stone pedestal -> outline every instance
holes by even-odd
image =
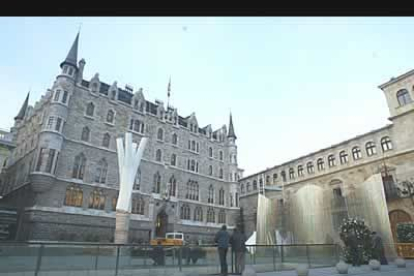
[[[337,263],[336,268],[339,274],[348,274],[348,267],[350,266],[343,261],[341,261]]]
[[[369,265],[372,270],[380,270],[381,266],[380,262],[377,260],[372,259],[372,260],[369,261]]]
[[[117,210],[116,213],[116,221],[115,232],[114,243],[117,244],[124,244],[128,243],[129,221],[130,223],[130,213],[125,212]]]

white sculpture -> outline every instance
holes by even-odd
[[[117,144],[119,172],[119,192],[116,210],[116,222],[114,243],[127,243],[128,237],[129,222],[131,209],[131,195],[136,174],[141,161],[148,138],[145,137],[141,139],[139,146],[135,143],[132,142],[132,133],[125,133],[125,147],[121,137],[117,139]]]

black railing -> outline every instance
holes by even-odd
[[[220,273],[220,267],[217,249],[216,245],[160,246],[155,246],[139,244],[110,244],[88,243],[38,242],[26,242],[22,243],[4,242],[0,244],[0,273],[21,273],[25,275],[42,275],[42,271],[50,274],[67,271],[76,271],[78,275],[87,275],[91,270],[104,275],[119,275],[127,273],[141,275],[163,275],[177,271],[188,272],[195,272],[201,275],[216,274]],[[310,267],[322,267],[333,266],[339,259],[339,247],[334,244],[304,244],[302,245],[261,245],[247,246],[245,257],[246,264],[254,267],[257,272],[264,272],[294,269],[298,263],[306,264]],[[235,256],[230,247],[227,257],[228,272],[235,273]]]

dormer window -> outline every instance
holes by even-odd
[[[64,66],[63,69],[63,73],[66,74],[68,70],[68,66]]]
[[[116,90],[112,90],[114,91],[111,91],[110,99],[112,100],[116,100],[116,92],[117,94]]]
[[[139,105],[139,101],[138,100],[134,100],[134,109],[138,110]]]
[[[93,83],[92,85],[92,89],[91,90],[93,93],[97,93],[98,91],[98,84],[97,83]]]
[[[69,69],[69,74],[71,77],[73,73],[73,69],[71,66]]]

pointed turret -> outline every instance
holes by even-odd
[[[237,139],[237,136],[235,135],[233,123],[232,119],[232,115],[230,112],[230,116],[229,129],[227,137],[230,138],[232,138]]]
[[[23,120],[25,116],[27,108],[28,108],[28,104],[30,92],[28,92],[27,96],[19,112],[15,118],[13,119],[18,120]]]
[[[74,66],[77,70],[77,59],[78,47],[79,35],[79,31],[78,33],[66,58],[60,65],[60,66],[62,69],[64,64]]]

